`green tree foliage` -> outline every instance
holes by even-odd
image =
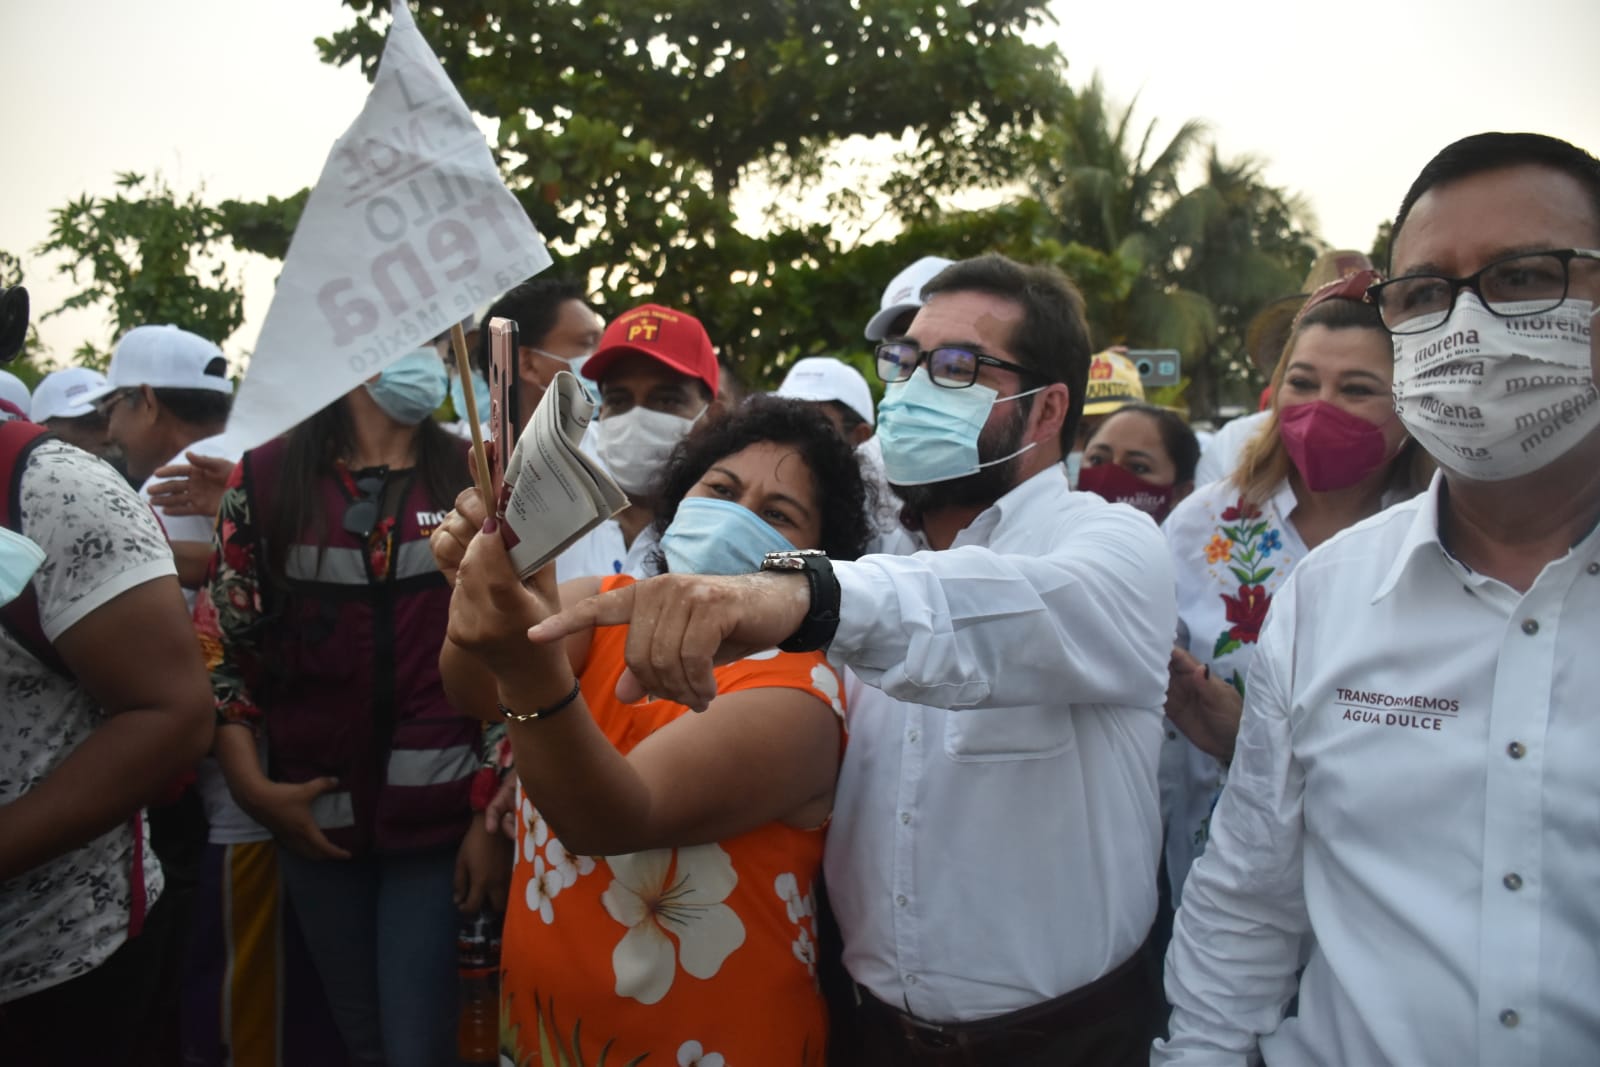
[[[536,0],[510,5],[479,0],[438,0],[417,13],[417,23],[471,109],[498,122],[495,148],[507,180],[561,261],[558,269],[590,279],[615,306],[647,297],[696,311],[753,385],[771,383],[794,356],[861,346],[860,328],[879,291],[925,238],[859,247],[846,226],[881,204],[889,229],[915,229],[956,192],[1000,187],[1020,177],[1033,128],[1058,114],[1068,98],[1056,49],[1024,42],[1022,32],[1045,16],[1043,0],[934,5],[907,0],[815,0],[729,5],[721,0]],[[317,43],[329,62],[357,61],[370,77],[382,48],[387,4],[345,0],[358,15],[353,25]],[[740,199],[767,205],[759,235],[740,230]],[[824,202],[808,209],[801,203],[821,190]]]
[[[1110,286],[1084,285],[1096,344],[1180,349],[1191,386],[1187,396],[1196,414],[1211,413],[1228,392],[1242,396],[1255,386],[1242,339],[1250,318],[1270,301],[1296,290],[1318,249],[1304,204],[1261,179],[1259,164],[1251,159],[1225,160],[1207,143],[1204,123],[1187,121],[1163,144],[1155,123],[1135,124],[1136,101],[1120,108],[1111,103],[1098,76],[1075,99],[1065,119],[1044,134],[1029,185],[1032,197],[1048,206],[1057,242],[1076,242],[1097,254]],[[1193,156],[1204,148],[1206,154],[1193,180]],[[1078,269],[1095,258],[1079,254]]]
[[[111,197],[81,197],[52,212],[51,236],[35,251],[41,255],[59,254],[65,260],[58,270],[83,287],[42,317],[49,317],[71,309],[99,307],[108,313],[112,323],[111,341],[136,325],[169,322],[221,343],[237,329],[243,320],[242,288],[220,262],[207,263],[226,236],[220,211],[204,204],[196,193],[181,200],[161,178],[123,173],[117,176],[118,193]],[[76,363],[104,368],[110,353],[88,342],[73,356]]]

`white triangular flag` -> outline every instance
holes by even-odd
[[[334,145],[293,236],[279,282],[227,426],[226,439],[240,451],[267,442],[463,319],[476,307],[551,264],[541,236],[501,180],[488,147],[465,104],[415,26],[404,0],[393,0],[391,25],[375,82],[359,117]]]

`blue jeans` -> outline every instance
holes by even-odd
[[[455,1062],[459,1005],[456,950],[457,914],[452,900],[455,848],[409,854],[368,856],[349,860],[309,860],[280,848],[281,871],[334,1017],[352,1060],[363,1067],[434,1067]]]

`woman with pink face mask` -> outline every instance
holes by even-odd
[[[1208,839],[1210,814],[1224,780],[1242,710],[1246,676],[1260,629],[1274,594],[1306,553],[1339,532],[1424,489],[1432,469],[1426,455],[1411,442],[1395,412],[1392,391],[1393,348],[1375,307],[1361,299],[1375,272],[1363,270],[1315,291],[1300,310],[1270,384],[1271,411],[1230,477],[1199,488],[1173,510],[1164,527],[1177,568],[1180,635],[1172,656],[1167,706],[1169,729],[1161,760],[1162,807],[1167,826],[1166,864],[1174,908],[1179,904],[1184,877]]]

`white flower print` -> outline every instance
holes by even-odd
[[[564,885],[564,878],[560,871],[546,864],[542,858],[536,856],[533,860],[533,874],[526,887],[526,902],[529,909],[538,913],[545,924],[553,923],[553,901]]]
[[[826,663],[817,663],[812,669],[810,679],[812,686],[826,697],[837,715],[844,716],[844,710],[841,698],[841,688],[838,676]]]
[[[744,657],[745,660],[762,661],[773,659],[780,655],[780,651],[776,647],[752,653]]]
[[[591,873],[596,865],[593,857],[570,854],[558,837],[551,837],[545,845],[545,858],[550,867],[558,871],[561,875],[563,888],[573,886],[579,877]]]
[[[676,850],[664,849],[607,857],[606,862],[615,878],[601,896],[609,916],[628,929],[612,953],[616,993],[649,1005],[659,1002],[671,988],[680,959],[684,970],[696,979],[713,978],[729,955],[743,944],[746,934],[742,920],[724,902],[739,880],[727,853],[714,843]],[[668,931],[677,937],[676,948]]]
[[[806,922],[814,922],[815,900],[813,892],[800,892],[797,877],[792,873],[786,872],[779,875],[774,881],[774,892],[785,902],[788,919],[797,926],[797,936],[791,946],[794,955],[807,969],[814,978],[817,957],[813,933]]]
[[[798,961],[806,967],[808,974],[814,976],[817,962],[817,954],[815,944],[810,932],[802,925],[798,931],[798,935],[791,945],[792,951]]]
[[[810,893],[804,894],[799,891],[797,878],[793,873],[785,872],[775,879],[774,888],[779,898],[785,901],[789,920],[797,924],[814,913],[813,902]]]
[[[691,1040],[683,1043],[677,1051],[677,1060],[679,1067],[724,1067],[726,1059],[719,1053],[705,1053],[700,1042]]]

